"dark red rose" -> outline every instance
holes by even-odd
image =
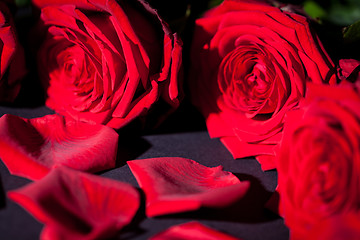
[[[178,107],[181,93],[178,76],[181,65],[181,57],[182,51],[181,42],[177,35],[172,33],[167,26],[150,6],[143,1],[89,0],[72,1],[68,0],[33,0],[34,4],[41,12],[38,30],[41,45],[38,54],[39,71],[41,79],[47,90],[47,96],[46,105],[61,114],[71,116],[76,119],[105,124],[114,128],[120,128],[135,118],[146,114],[149,108],[161,98],[172,107]]]
[[[318,39],[310,29],[306,18],[297,14],[283,11],[259,1],[231,0],[225,0],[221,5],[206,12],[204,16],[196,21],[196,26],[193,40],[191,61],[192,65],[190,83],[193,103],[198,106],[205,117],[210,136],[220,138],[236,159],[255,155],[262,165],[263,169],[275,168],[273,147],[280,141],[283,127],[283,120],[285,113],[298,105],[299,99],[305,95],[305,88],[306,82],[322,83],[334,83],[336,79],[333,64]]]
[[[14,23],[13,18],[7,6],[4,2],[0,2],[0,68],[0,102],[12,102],[17,96],[19,92],[21,85],[21,81],[26,73],[25,63],[23,50],[18,41],[15,27]]]
[[[316,224],[325,219],[341,214],[347,214],[353,212],[359,212],[360,206],[360,93],[356,91],[354,85],[347,82],[344,82],[338,86],[311,85],[308,90],[307,96],[300,104],[300,109],[289,112],[286,116],[282,142],[279,146],[279,157],[277,162],[278,176],[278,191],[280,195],[280,214],[285,218],[285,224],[289,227],[292,239],[308,239],[306,237]]]

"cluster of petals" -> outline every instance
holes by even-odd
[[[19,189],[13,190],[8,193],[9,198],[19,204],[45,226],[41,234],[41,239],[95,239],[112,237],[120,233],[122,228],[131,223],[140,206],[140,195],[138,190],[126,183],[77,170],[66,166],[57,166],[40,179]],[[164,157],[129,161],[128,164],[145,194],[146,208],[146,214],[150,217],[196,210],[202,206],[219,208],[227,206],[240,199],[246,192],[249,186],[249,182],[241,182],[230,172],[222,171],[222,167],[209,168],[189,159]],[[190,223],[172,228],[155,236],[154,239],[165,239],[169,236],[187,237],[192,236],[196,239],[217,239],[223,237],[230,240],[235,238],[197,223]],[[75,159],[73,160],[81,165],[81,160]],[[31,170],[36,171],[35,166]]]

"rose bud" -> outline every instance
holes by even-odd
[[[18,42],[17,35],[12,14],[4,2],[0,2],[0,69],[0,102],[10,102],[14,101],[18,94],[20,90],[21,86],[21,82],[27,71],[26,71],[24,55],[23,49]]]
[[[277,164],[278,176],[278,191],[280,195],[280,203],[279,210],[290,230],[291,239],[309,239],[305,237],[314,229],[315,224],[339,214],[347,214],[351,212],[359,212],[360,206],[360,94],[352,83],[344,82],[338,86],[311,85],[307,91],[307,97],[300,102],[300,108],[290,112],[286,115],[282,141],[279,145]]]
[[[168,106],[165,112],[178,106],[181,94],[178,75],[181,64],[182,44],[177,35],[173,34],[154,9],[143,1],[87,0],[74,1],[66,0],[33,0],[34,8],[40,10],[39,24],[36,29],[39,45],[38,56],[39,74],[47,93],[46,105],[62,115],[66,115],[82,121],[100,123],[118,129],[139,116],[144,116],[156,102],[160,106]],[[166,104],[159,104],[160,100]]]
[[[234,158],[239,158],[255,156],[265,170],[275,168],[274,148],[281,138],[284,114],[298,105],[299,99],[305,95],[305,88],[306,82],[322,83],[335,83],[336,79],[333,63],[324,50],[319,40],[310,29],[307,19],[299,14],[287,12],[259,1],[231,0],[225,0],[222,4],[206,12],[203,17],[196,20],[196,25],[193,39],[190,76],[190,86],[192,101],[204,115],[210,136],[214,138],[219,138],[232,154]]]

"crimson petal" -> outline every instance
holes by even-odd
[[[170,240],[168,239],[185,240],[189,239],[196,240],[220,240],[218,239],[225,240],[239,240],[239,239],[226,234],[215,230],[195,221],[190,222],[173,226],[166,230],[152,237],[151,240]]]
[[[138,191],[129,184],[64,167],[59,167],[54,169],[46,176],[42,179],[17,190],[11,191],[8,194],[9,198],[16,202],[27,210],[36,218],[45,225],[44,229],[41,235],[41,239],[82,239],[105,239],[114,235],[126,225],[130,223],[139,207],[140,199]]]
[[[71,120],[58,115],[47,115],[43,117],[31,119],[25,119],[14,115],[6,114],[0,118],[0,157],[11,173],[34,180],[42,178],[52,168],[63,165],[79,170],[91,172],[95,172],[115,167],[118,140],[118,134],[112,129],[108,127]]]
[[[244,195],[249,187],[249,182],[242,182],[231,173],[224,171],[221,166],[210,168],[202,165],[190,159],[175,157],[163,157],[129,161],[127,162],[139,185],[144,190],[146,197],[146,215],[150,217],[166,214],[171,214],[187,211],[198,210],[201,206],[208,207],[222,207],[233,203]]]

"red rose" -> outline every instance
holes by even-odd
[[[152,8],[143,1],[87,0],[74,1],[66,0],[33,0],[34,5],[41,10],[40,23],[37,29],[40,36],[41,45],[38,54],[39,70],[41,79],[47,89],[47,96],[46,105],[61,114],[71,116],[76,119],[105,124],[114,128],[119,128],[138,116],[144,115],[151,106],[161,98],[173,107],[179,105],[180,92],[178,80],[178,75],[181,64],[181,42],[177,35],[171,33],[167,26]]]
[[[300,109],[289,112],[285,120],[283,138],[279,147],[279,157],[277,162],[278,176],[278,191],[280,195],[280,212],[290,230],[292,239],[304,239],[319,221],[340,214],[346,214],[350,212],[359,212],[360,208],[360,99],[360,93],[356,91],[354,85],[346,82],[338,86],[330,86],[310,85],[306,97],[300,104]]]
[[[190,83],[193,103],[199,107],[205,117],[210,137],[219,137],[235,158],[257,156],[264,170],[274,168],[273,147],[280,141],[284,115],[287,111],[297,106],[299,99],[305,95],[305,82],[325,83],[336,82],[333,73],[333,65],[316,36],[312,34],[306,18],[294,13],[288,13],[259,1],[225,0],[221,5],[205,13],[204,17],[197,20],[193,41],[192,52],[192,66]]]
[[[0,68],[0,102],[10,102],[14,100],[18,94],[21,86],[21,81],[26,73],[24,55],[23,50],[18,41],[14,24],[11,13],[4,2],[0,2]]]

